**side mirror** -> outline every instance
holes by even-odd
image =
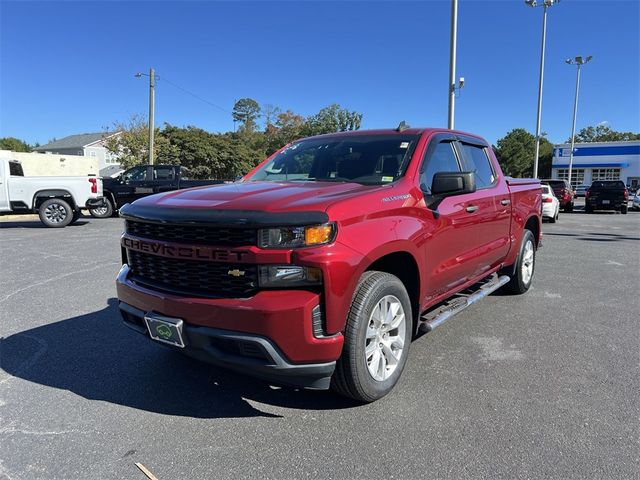
[[[439,172],[434,175],[431,190],[431,195],[449,196],[476,192],[475,172]]]

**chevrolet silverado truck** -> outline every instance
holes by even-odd
[[[412,339],[437,327],[455,314],[502,286],[511,293],[524,293],[530,288],[541,238],[541,186],[538,180],[505,178],[488,142],[477,136],[452,130],[402,128],[338,133],[297,140],[281,149],[236,183],[171,192],[147,197],[120,208],[126,227],[121,239],[122,267],[116,279],[120,311],[126,325],[149,338],[200,360],[279,384],[316,389],[332,388],[339,393],[365,403],[381,398],[395,386],[406,364]]]
[[[616,210],[623,214],[627,214],[628,208],[628,191],[623,181],[617,180],[609,181],[594,181],[590,187],[585,191],[585,213],[592,213],[596,210]]]
[[[91,208],[103,206],[102,187],[102,180],[94,175],[82,176],[39,176],[25,177],[21,163],[14,160],[0,159],[0,215],[38,213],[41,221],[45,226],[53,228],[61,228],[73,223],[79,219],[82,208]]]
[[[103,184],[105,201],[104,205],[91,209],[90,214],[96,218],[107,218],[113,216],[118,210],[123,205],[149,195],[181,189],[185,189],[200,186],[224,183],[224,180],[193,180],[189,179],[188,169],[179,165],[138,165],[127,170],[115,178],[103,178]]]

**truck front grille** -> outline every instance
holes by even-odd
[[[138,237],[161,240],[180,243],[222,246],[249,246],[256,245],[257,233],[257,229],[247,228],[236,228],[220,227],[212,225],[184,225],[153,223],[130,220],[127,220],[125,227],[127,233]]]
[[[246,264],[236,264],[169,258],[140,252],[128,249],[128,264],[131,271],[132,279],[139,284],[166,291],[170,293],[217,298],[245,298],[254,294],[258,286],[258,266]]]

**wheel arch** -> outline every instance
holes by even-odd
[[[35,193],[33,197],[33,201],[32,205],[34,210],[38,210],[43,202],[51,198],[58,198],[63,200],[67,202],[71,207],[74,210],[78,208],[76,204],[72,194],[68,191],[63,189],[48,189],[44,190],[41,190]]]
[[[420,313],[420,309],[421,289],[422,285],[419,264],[415,256],[407,250],[402,249],[381,255],[374,259],[368,264],[363,273],[369,271],[379,271],[391,274],[399,278],[405,287],[410,298],[412,310],[413,331],[414,333]]]
[[[523,228],[529,230],[533,233],[537,249],[539,247],[541,230],[541,218],[535,215],[531,215],[527,220]]]

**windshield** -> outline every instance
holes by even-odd
[[[392,135],[359,135],[305,139],[292,144],[266,163],[245,181],[311,181],[352,182],[370,185],[379,185],[393,182],[403,175],[420,135],[390,134]]]
[[[590,189],[625,189],[625,184],[621,181],[594,181]]]

